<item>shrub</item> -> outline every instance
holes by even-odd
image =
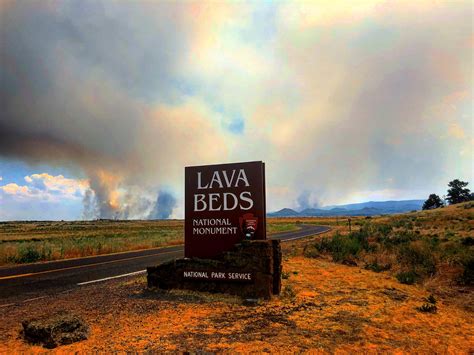
[[[474,244],[474,238],[469,236],[467,237],[461,240],[463,241],[461,242],[463,246],[473,246]]]
[[[390,264],[386,264],[382,265],[377,262],[373,262],[375,263],[370,263],[366,264],[364,268],[378,273],[379,272],[390,270],[391,266]]]
[[[418,275],[419,274],[423,274],[432,275],[436,272],[436,262],[434,257],[433,250],[428,242],[424,241],[418,241],[403,245],[399,248],[398,259],[403,266],[408,266],[412,270],[416,271]]]
[[[334,261],[337,262],[341,262],[357,255],[362,248],[361,242],[358,237],[359,233],[344,236],[337,233],[333,238],[330,246],[330,250]]]
[[[471,255],[464,260],[462,262],[463,268],[463,272],[460,277],[459,281],[461,284],[468,285],[473,285],[474,283],[474,256]]]
[[[330,252],[331,250],[332,239],[324,237],[322,239],[317,242],[314,246],[318,252]]]
[[[369,227],[364,225],[359,231],[356,231],[347,235],[342,235],[337,233],[331,238],[323,238],[317,242],[314,246],[309,246],[304,250],[305,256],[312,257],[317,257],[319,253],[324,253],[326,252],[331,253],[334,262],[341,262],[348,261],[352,258],[357,257],[360,251],[369,249],[368,238],[369,233],[368,230]]]
[[[303,251],[303,255],[308,258],[316,258],[320,256],[318,249],[316,245],[306,245]]]
[[[458,241],[447,241],[442,244],[442,248],[440,248],[440,258],[447,263],[452,264],[462,265],[464,260],[466,259],[466,255],[468,251],[466,247],[462,246],[462,244]]]
[[[387,237],[392,231],[392,226],[388,224],[379,224],[378,226],[377,224],[376,231],[377,233],[384,237]]]
[[[426,298],[426,302],[433,304],[436,304],[437,302],[437,301],[434,295],[432,294],[431,294]]]
[[[445,238],[449,239],[455,237],[456,235],[457,234],[452,231],[449,230],[445,232]]]
[[[408,243],[415,240],[419,239],[419,236],[414,232],[406,230],[400,230],[398,231],[393,231],[387,235],[381,237],[379,241],[381,245],[389,249],[392,249],[400,245]]]
[[[396,275],[397,280],[401,283],[404,284],[411,285],[415,283],[418,278],[418,275],[413,271],[408,271],[406,272],[401,272]]]
[[[41,260],[41,254],[36,248],[33,244],[27,244],[25,248],[25,246],[21,246],[18,251],[17,255],[13,258],[16,263],[32,263]]]
[[[462,206],[457,207],[460,208],[461,208],[461,207],[465,209],[469,209],[474,208],[474,202],[470,202],[465,204]]]
[[[436,313],[437,311],[437,307],[435,304],[429,303],[424,303],[422,306],[418,307],[417,308],[418,311],[426,313]]]
[[[43,243],[42,246],[39,260],[51,260],[52,254],[52,250],[50,245],[45,243]]]

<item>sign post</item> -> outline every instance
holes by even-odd
[[[225,251],[232,249],[234,245],[244,240],[266,240],[265,174],[265,164],[260,161],[240,163],[185,167],[185,257],[213,258]]]
[[[185,167],[185,258],[173,260],[147,269],[148,286],[164,289],[189,289],[198,291],[228,293],[244,297],[268,299],[281,293],[281,249],[279,240],[266,240],[265,165],[260,161],[241,163]]]

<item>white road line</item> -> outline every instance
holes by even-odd
[[[11,306],[18,305],[22,303],[26,303],[37,300],[45,298],[49,296],[39,296],[41,297],[30,298],[32,299],[27,299],[17,303],[12,303],[0,305],[0,308]]]
[[[94,280],[89,281],[76,284],[79,286],[95,283],[109,280],[113,279],[120,278],[128,276],[136,275],[147,272],[145,271],[147,270],[142,270],[138,271],[125,274],[110,277]]]
[[[295,240],[304,238],[310,236],[312,236],[324,233],[329,231],[331,229],[327,230],[326,230],[311,234],[310,234],[303,236],[296,237],[287,239],[283,239],[281,240],[282,242]]]
[[[41,299],[48,297],[46,296],[42,296],[38,297],[29,299],[23,301],[23,303],[25,303]]]

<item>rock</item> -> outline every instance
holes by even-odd
[[[245,306],[257,306],[259,304],[259,300],[258,299],[250,298],[246,298],[248,299],[244,299],[242,304]]]
[[[357,264],[354,260],[350,259],[344,259],[342,262],[343,265],[352,266],[357,266]]]
[[[81,318],[75,315],[63,312],[55,315],[31,320],[26,320],[22,322],[23,329],[22,333],[25,340],[34,344],[40,344],[47,348],[51,349],[61,345],[69,344],[87,339],[89,334],[89,327]]]
[[[147,267],[147,273],[148,287],[155,287],[163,289],[188,289],[198,291],[233,294],[248,298],[262,298],[269,299],[272,295],[279,294],[281,289],[281,252],[280,241],[274,240],[254,240],[252,241],[244,241],[235,245],[234,249],[226,252],[213,259],[200,259],[196,258],[175,260],[153,267]],[[216,280],[204,279],[196,280],[184,279],[183,273],[190,270],[229,272],[238,271],[252,274],[252,282],[238,282],[227,280]]]

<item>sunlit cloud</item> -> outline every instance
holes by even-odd
[[[27,185],[19,185],[16,183],[9,183],[0,187],[0,190],[4,195],[24,200],[42,200],[54,202],[60,202],[65,199],[80,200],[82,199],[85,192],[89,187],[89,184],[87,180],[82,180],[66,178],[62,175],[53,176],[47,173],[43,173],[39,174],[34,174],[23,177]]]

